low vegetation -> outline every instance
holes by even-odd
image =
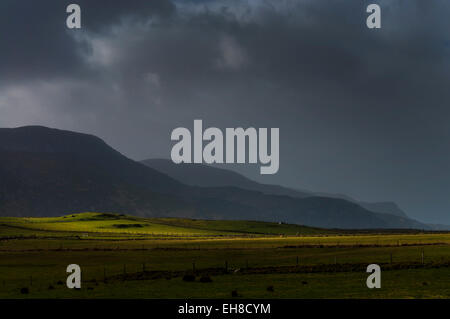
[[[213,221],[167,218],[144,218],[102,213],[82,213],[53,218],[0,218],[0,298],[231,298],[350,298],[357,297],[380,298],[450,298],[450,233],[439,233],[415,231],[358,231],[327,230],[294,225],[248,221]],[[372,263],[378,263],[383,269],[381,289],[369,290],[365,285],[366,274],[365,267]],[[65,286],[66,266],[73,263],[82,267],[82,289],[70,290]]]

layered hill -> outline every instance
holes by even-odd
[[[234,171],[202,164],[176,164],[167,159],[148,159],[141,162],[145,165],[166,174],[175,179],[192,186],[213,187],[234,187],[261,192],[265,194],[287,196],[304,199],[310,197],[320,197],[319,201],[324,201],[331,198],[338,199],[353,203],[371,212],[380,213],[379,217],[390,222],[393,220],[402,221],[402,225],[410,225],[421,228],[430,228],[430,225],[425,226],[418,222],[409,218],[404,211],[400,209],[396,203],[392,202],[363,202],[355,200],[345,195],[337,194],[319,193],[310,191],[294,189],[277,185],[263,184],[252,180]],[[400,217],[400,219],[395,218],[390,215]]]
[[[253,220],[293,223],[319,227],[342,228],[427,228],[423,224],[401,217],[388,214],[375,213],[347,200],[327,197],[304,197],[293,194],[269,193],[264,191],[233,186],[202,187],[189,185],[184,181],[179,181],[159,171],[129,159],[112,148],[95,136],[37,126],[10,129],[0,129],[0,216],[59,216],[69,213],[92,211],[121,213],[149,217],[170,217]]]
[[[185,164],[187,163],[176,164],[167,159],[148,159],[141,162],[145,165],[169,176],[188,185],[206,187],[234,187],[261,192],[266,194],[290,196],[300,198],[304,198],[312,196],[312,192],[300,191],[277,185],[264,184],[256,182],[236,172],[229,170],[202,164]],[[329,197],[324,195],[322,197]]]
[[[345,195],[339,194],[320,193],[303,190],[302,191],[282,186],[258,183],[234,171],[202,164],[174,164],[171,160],[165,159],[148,159],[141,162],[145,165],[166,174],[175,179],[189,185],[207,187],[223,187],[230,186],[262,192],[266,194],[278,195],[282,195],[300,198],[313,197],[324,197],[341,199],[358,204],[360,206],[370,211],[380,213],[393,215],[401,217],[408,218],[405,212],[399,208],[397,204],[392,202],[362,202]]]

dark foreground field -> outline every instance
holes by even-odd
[[[360,232],[324,230],[292,225],[253,222],[207,221],[172,219],[142,219],[124,216],[91,213],[54,218],[0,218],[0,298],[229,298],[233,297],[254,298],[450,298],[450,234],[407,231]],[[82,289],[72,291],[66,287],[66,266],[77,263],[82,269]],[[382,289],[368,289],[366,285],[366,266],[373,263],[380,264],[382,271]]]

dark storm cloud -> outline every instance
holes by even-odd
[[[24,77],[29,78],[35,75],[41,77],[56,75],[62,75],[68,72],[75,72],[80,66],[79,51],[90,49],[85,47],[81,48],[68,33],[66,26],[66,7],[75,1],[48,0],[32,1],[2,0],[0,4],[0,24],[2,47],[1,59],[2,67],[1,77],[4,81],[4,77],[20,79]],[[164,0],[134,0],[131,7],[127,1],[116,1],[98,0],[94,1],[84,0],[79,0],[75,2],[83,8],[83,23],[86,28],[95,32],[99,32],[121,22],[123,18],[138,19],[146,19],[153,16],[167,17],[173,12],[174,8],[171,2]]]
[[[242,126],[281,127],[281,164],[279,174],[262,180],[315,190],[345,193],[364,200],[396,200],[413,216],[424,220],[450,222],[448,193],[450,189],[449,112],[450,93],[448,89],[450,42],[447,32],[450,28],[450,3],[441,1],[347,1],[281,1],[72,1],[82,6],[83,30],[67,30],[65,8],[69,1],[39,1],[39,5],[30,5],[25,1],[2,1],[0,5],[0,28],[5,45],[0,52],[0,126],[39,124],[94,133],[133,158],[167,157],[170,151],[169,131],[178,126],[191,127],[193,119],[201,118],[207,126],[230,127]],[[381,30],[369,30],[365,27],[366,5],[377,2],[383,9]],[[245,166],[246,174],[253,174],[252,170]]]

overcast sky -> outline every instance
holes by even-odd
[[[95,134],[127,156],[137,160],[156,157],[169,158],[172,145],[169,133],[178,126],[192,128],[194,119],[203,119],[204,126],[229,127],[280,127],[280,170],[275,176],[259,176],[259,166],[242,166],[239,170],[260,181],[311,190],[346,194],[360,200],[370,201],[391,200],[396,202],[411,216],[426,222],[450,223],[450,35],[450,2],[439,0],[371,0],[302,0],[192,1],[138,0],[123,1],[1,0],[0,6],[0,127],[41,125]],[[382,9],[382,30],[368,30],[365,24],[368,3],[379,3]],[[82,8],[82,30],[66,29],[66,5],[77,2]]]

